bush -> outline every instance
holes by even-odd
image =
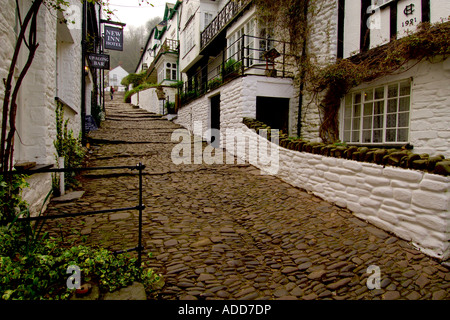
[[[68,130],[68,119],[64,122],[64,114],[63,105],[58,102],[56,110],[56,122],[57,136],[54,144],[56,151],[56,157],[64,157],[64,164],[65,168],[78,168],[82,165],[86,152],[82,145],[80,137],[76,139],[72,130]],[[75,177],[75,173],[65,173],[65,184],[67,188],[76,186],[78,183]],[[55,190],[59,188],[54,185]],[[54,183],[58,180],[54,178]]]
[[[101,292],[113,291],[128,285],[135,281],[143,283],[148,293],[162,286],[163,282],[160,276],[155,274],[152,269],[146,269],[144,265],[136,266],[136,259],[126,254],[116,255],[106,249],[81,246],[77,246],[69,248],[61,248],[57,239],[41,239],[33,251],[26,251],[27,240],[24,234],[24,225],[16,225],[8,227],[0,227],[0,297],[4,300],[16,299],[21,300],[58,299],[68,299],[72,293],[71,289],[68,289],[66,284],[70,274],[66,274],[68,267],[74,264],[80,268],[82,282],[92,281],[99,284]]]

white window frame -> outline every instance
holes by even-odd
[[[164,79],[162,80],[177,81],[177,64],[172,62],[165,62],[164,65]],[[170,77],[168,79],[167,76],[167,72],[169,72]],[[170,67],[168,65],[169,63]],[[174,76],[175,74],[175,78]]]
[[[351,144],[364,145],[404,145],[410,142],[412,91],[413,83],[411,79],[404,79],[398,81],[372,86],[349,92],[341,101],[340,124],[340,137],[341,141]],[[409,91],[402,94],[401,89],[406,89],[408,85],[405,84],[409,84]],[[376,91],[380,92],[383,87],[383,97],[379,93],[376,97]],[[399,135],[406,137],[399,140]],[[394,91],[398,94],[393,95]]]
[[[252,17],[252,18],[246,21],[240,28],[236,30],[228,37],[227,42],[227,59],[233,59],[237,61],[242,60],[241,54],[242,44],[241,39],[242,35],[251,36],[244,39],[244,48],[257,49],[256,47],[258,42],[255,38],[249,38],[257,36],[257,25],[256,18]],[[250,58],[251,64],[252,64],[255,57],[255,50],[249,50],[248,55],[247,54],[247,50],[244,49],[244,58]]]

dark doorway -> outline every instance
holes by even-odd
[[[211,124],[211,129],[215,129],[220,130],[220,95],[217,95],[210,98],[211,108],[210,106]],[[211,137],[211,145],[215,148],[219,148],[220,146],[220,134],[219,136],[212,134]]]
[[[287,134],[289,126],[289,98],[258,97],[257,96],[256,107],[256,119],[268,125],[272,128],[281,130]]]

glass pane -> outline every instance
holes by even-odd
[[[176,80],[177,78],[177,74],[176,70],[172,70],[172,80]]]
[[[382,130],[374,130],[373,133],[373,143],[378,143],[382,142]]]
[[[390,98],[397,97],[398,95],[398,84],[393,84],[395,85],[389,85],[388,90],[388,98]]]
[[[374,103],[374,113],[375,115],[379,114],[383,114],[384,112],[384,101],[379,101]]]
[[[165,79],[170,79],[170,75],[171,75],[170,69],[166,69],[166,75]]]
[[[369,101],[373,100],[373,89],[365,91],[365,101]]]
[[[372,115],[373,113],[373,103],[365,103],[364,106],[364,114],[365,116]]]
[[[396,130],[394,129],[387,129],[386,132],[386,142],[395,142],[396,140]]]
[[[395,99],[390,99],[392,100],[388,100],[388,106],[387,111],[388,113],[392,113],[397,112],[397,101],[399,100]]]
[[[351,118],[352,116],[352,109],[351,105],[349,106],[348,104],[346,107],[345,105],[344,113],[344,117],[347,118]]]
[[[353,116],[354,117],[359,117],[361,114],[361,105],[354,105]]]
[[[398,118],[398,127],[409,127],[409,112],[404,112],[406,113],[399,113]]]
[[[395,128],[396,126],[397,121],[396,117],[397,119],[397,114],[390,114],[388,115],[387,116],[387,122],[386,127],[389,128]]]
[[[356,118],[354,118],[353,121],[353,130],[359,130],[360,128],[360,118],[358,117]]]
[[[354,97],[354,103],[357,104],[361,103],[361,93],[357,93],[359,94],[355,94]]]
[[[166,65],[169,69],[171,67],[171,63],[167,63]]]
[[[371,116],[369,117],[364,117],[363,120],[363,129],[372,129],[372,118]]]
[[[172,65],[172,68],[176,68],[176,64],[174,62]]]
[[[345,96],[345,105],[347,106],[352,104],[352,96],[353,95],[349,94]]]
[[[383,116],[375,116],[374,119],[373,124],[373,128],[383,128]]]
[[[399,111],[409,111],[410,109],[410,97],[399,98]]]
[[[400,96],[410,95],[411,86],[409,81],[405,82],[400,83]]]
[[[359,139],[359,131],[353,131],[352,134],[352,142],[360,142]]]
[[[344,121],[344,130],[350,130],[351,128],[351,118],[345,118]]]
[[[384,87],[380,87],[375,89],[375,99],[383,99],[384,97]]]
[[[351,131],[344,131],[344,141],[346,142],[350,142],[350,139]]]
[[[407,142],[408,140],[408,129],[398,129],[397,134],[397,141],[400,142]]]
[[[373,142],[371,141],[372,137],[371,138],[372,132],[371,130],[364,130],[363,133],[363,142],[365,143],[369,143]]]

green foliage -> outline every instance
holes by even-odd
[[[0,227],[0,297],[5,300],[16,299],[20,300],[53,299],[68,299],[72,292],[65,284],[70,275],[66,274],[68,266],[75,265],[81,269],[82,282],[91,281],[98,283],[102,292],[115,290],[128,285],[135,281],[143,283],[149,293],[163,285],[161,277],[143,264],[138,267],[136,263],[137,259],[126,254],[116,255],[106,249],[81,246],[77,246],[69,248],[61,248],[57,240],[53,239],[44,239],[32,253],[25,253],[24,246],[23,231],[19,225],[11,227]]]
[[[240,72],[242,66],[242,62],[240,61],[236,61],[236,60],[232,58],[228,60],[227,60],[224,67],[224,74],[225,76],[235,74],[233,73]]]
[[[131,85],[133,89],[134,88],[135,88],[141,84],[144,83],[147,75],[146,76],[146,71],[142,71],[144,72],[138,73],[140,74],[132,73],[128,75],[122,79],[121,84],[128,87]]]
[[[145,90],[151,88],[157,87],[159,85],[155,84],[146,82],[140,84],[134,88],[125,92],[124,99],[124,101],[129,103],[132,95],[143,90]]]
[[[54,144],[56,151],[56,157],[64,157],[64,164],[65,168],[78,168],[82,165],[86,152],[81,143],[81,139],[74,137],[73,130],[68,130],[68,119],[64,121],[64,108],[62,103],[58,102],[56,110],[56,122],[57,136]],[[78,183],[75,177],[75,173],[65,173],[65,183],[67,188],[76,186]]]
[[[26,187],[28,187],[28,183],[26,181],[26,175],[16,174],[18,175],[12,175],[8,177],[9,179],[4,175],[0,175],[0,226],[12,220],[18,213],[22,212],[27,209],[28,204],[22,198],[22,190]]]
[[[166,102],[165,105],[165,107],[167,111],[167,113],[171,114],[175,114],[175,102]]]
[[[383,46],[372,49],[348,59],[342,59],[324,68],[309,67],[309,80],[312,92],[318,93],[326,91],[321,104],[322,123],[320,129],[320,136],[324,142],[335,142],[338,137],[338,113],[340,106],[340,99],[352,88],[362,83],[371,81],[392,74],[406,71],[413,65],[425,60],[433,61],[440,60],[446,60],[450,52],[450,22],[433,24],[423,23],[418,26],[418,31],[400,39],[394,40]]]
[[[220,86],[223,82],[221,77],[218,77],[214,78],[209,81],[208,80],[207,86],[208,90],[212,90]]]
[[[102,115],[103,111],[101,106],[96,103],[92,105],[91,113],[93,117],[96,122],[97,126],[100,127],[102,119]]]

